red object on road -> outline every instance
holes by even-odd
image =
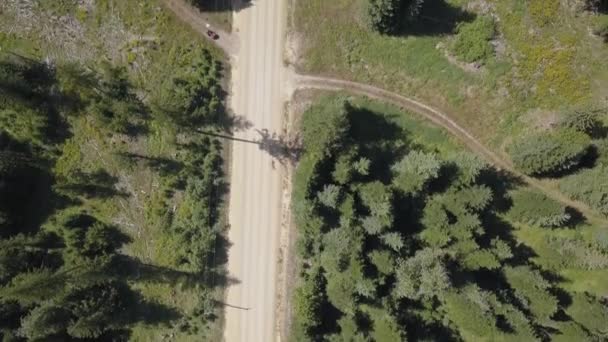
[[[215,32],[211,30],[208,30],[207,32],[207,36],[212,39],[215,40],[219,39],[219,35]]]

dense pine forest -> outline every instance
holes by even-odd
[[[607,337],[608,307],[603,297],[584,284],[602,279],[596,271],[605,272],[608,262],[605,227],[594,228],[586,226],[577,212],[523,185],[516,179],[490,166],[430,129],[390,108],[358,99],[327,97],[304,113],[301,124],[305,151],[296,175],[293,204],[299,231],[298,248],[302,280],[295,294],[294,340],[397,341],[411,340],[458,341],[600,341]],[[551,254],[518,235],[524,231],[532,232],[539,239],[547,238]],[[580,283],[575,289],[560,275],[566,270],[580,270]]]
[[[22,33],[2,29],[0,44],[0,338],[4,341],[147,340],[164,336],[190,340],[217,334],[219,288],[226,280],[222,270],[224,221],[221,207],[226,187],[223,177],[223,145],[218,139],[200,132],[226,132],[223,81],[224,69],[217,55],[152,5],[134,7],[135,3],[100,2],[94,7],[83,7],[75,2],[41,2],[32,7],[10,1],[1,5],[5,22],[20,20],[20,15],[44,18],[59,18],[55,29],[64,29],[66,20],[87,35],[103,35],[109,21],[131,32],[146,31],[151,36],[138,40],[127,36],[121,51],[114,51],[92,39],[78,48],[70,46],[72,36],[55,30],[55,42],[46,38],[55,23],[38,31],[21,26]],[[146,26],[145,21],[155,18],[163,25],[156,27]],[[139,16],[143,23],[129,23],[129,16]],[[174,29],[184,30],[182,34],[173,34]]]

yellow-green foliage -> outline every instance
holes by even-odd
[[[83,157],[80,147],[79,143],[74,139],[70,139],[63,145],[63,149],[61,155],[55,164],[55,168],[54,172],[59,176],[65,177],[69,176],[70,172],[78,168],[78,166],[82,163]]]
[[[574,64],[575,52],[575,47],[571,46],[566,47],[556,46],[552,43],[545,43],[543,44],[532,44],[522,47],[523,59],[520,65],[520,74],[525,80],[533,82],[535,89],[535,98],[539,104],[543,104],[566,100],[571,103],[579,103],[590,95],[590,85],[588,80],[582,75],[578,73]]]
[[[560,4],[560,0],[528,0],[528,11],[530,16],[534,23],[540,26],[544,26],[548,24],[553,22],[557,16],[559,9]]]

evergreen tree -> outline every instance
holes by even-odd
[[[437,297],[441,298],[443,294],[450,286],[450,281],[447,270],[444,263],[445,253],[440,250],[435,250],[427,248],[417,252],[414,257],[404,260],[398,262],[396,273],[397,282],[393,291],[394,295],[398,298],[407,298],[415,300],[424,298],[425,299]]]
[[[70,315],[69,311],[61,306],[50,301],[44,303],[31,311],[28,315],[24,317],[21,323],[20,334],[25,337],[31,340],[37,340],[47,338],[56,335],[62,336],[69,323]]]
[[[523,172],[530,175],[544,175],[572,170],[577,167],[587,152],[590,145],[590,139],[586,134],[570,129],[561,129],[553,132],[545,132],[526,137],[518,141],[512,145],[509,152],[516,167]]]
[[[393,172],[396,174],[393,180],[394,183],[397,188],[406,193],[416,194],[420,192],[429,181],[438,177],[441,166],[440,162],[434,154],[428,154],[423,152],[413,151],[392,167]]]
[[[524,306],[533,314],[540,323],[545,324],[550,322],[551,317],[558,311],[558,300],[549,291],[551,286],[542,276],[539,272],[526,266],[518,266],[516,267],[505,267],[504,273],[507,280]]]

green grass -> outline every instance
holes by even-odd
[[[369,83],[400,93],[417,97],[447,112],[484,142],[500,147],[509,136],[529,128],[519,120],[529,111],[539,107],[549,110],[601,101],[604,87],[608,82],[608,46],[587,32],[593,22],[592,18],[573,13],[561,6],[557,0],[546,1],[536,0],[528,2],[521,0],[487,1],[491,12],[498,17],[497,28],[500,45],[505,51],[490,59],[483,68],[477,71],[470,71],[450,61],[438,44],[449,46],[454,38],[451,32],[406,35],[390,37],[370,32],[359,19],[362,0],[340,0],[334,1],[310,0],[295,2],[294,29],[300,38],[301,55],[296,67],[302,72],[329,75]],[[463,9],[474,0],[447,0],[453,7]],[[445,9],[434,18],[440,22],[447,13]]]

